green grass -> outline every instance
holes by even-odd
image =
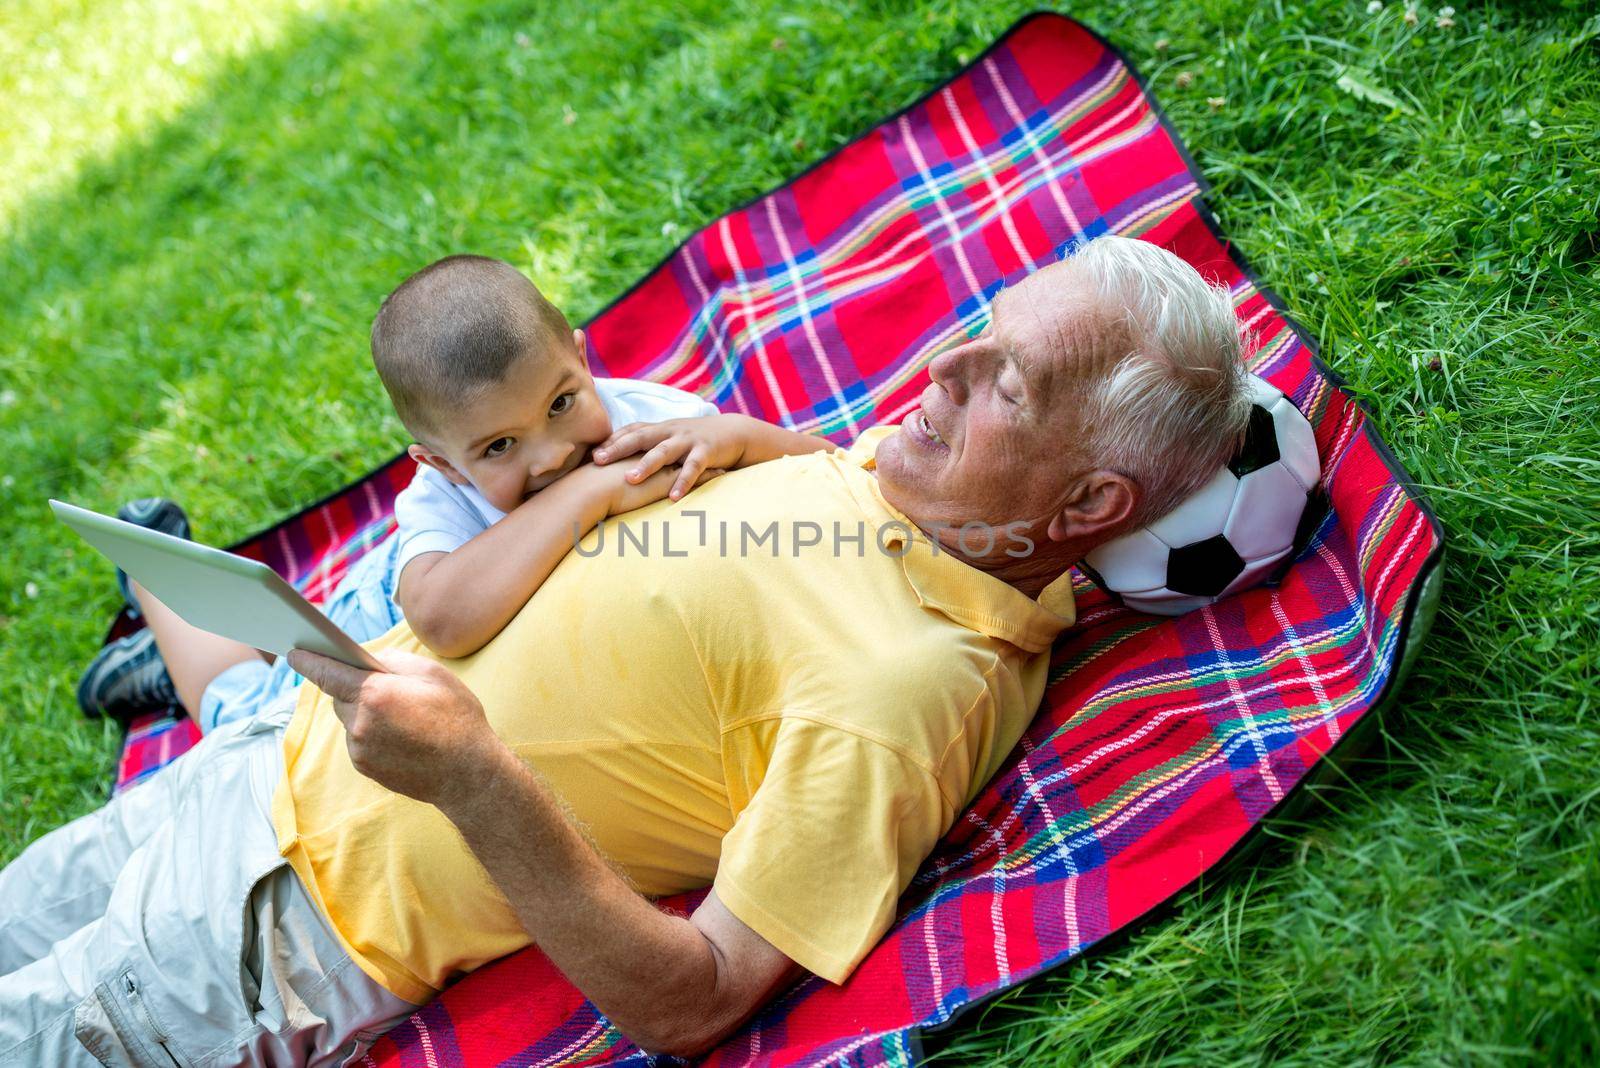
[[[1600,458],[1600,24],[1584,3],[1459,3],[1450,28],[1427,6],[1411,28],[1400,4],[1137,0],[1071,9],[1122,46],[1150,80],[1211,181],[1222,222],[1375,413],[1386,438],[1429,492],[1452,539],[1443,609],[1415,672],[1376,747],[1245,871],[1183,898],[1172,916],[967,1016],[928,1048],[949,1063],[1593,1063],[1600,1054],[1600,827],[1596,809]],[[115,734],[78,716],[71,690],[116,601],[106,566],[47,516],[47,495],[109,509],[127,497],[162,492],[185,500],[207,540],[226,543],[341,485],[394,452],[403,439],[366,367],[364,334],[379,297],[410,269],[451,250],[495,253],[530,269],[575,316],[591,314],[696,227],[776,183],[941,81],[1028,8],[1026,3],[598,4],[466,3],[21,0],[0,11],[0,489],[0,857],[103,800]]]

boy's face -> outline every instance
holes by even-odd
[[[408,451],[414,459],[432,466],[456,485],[472,484],[497,510],[510,512],[529,497],[588,460],[591,449],[611,435],[610,419],[600,400],[586,364],[586,339],[581,331],[574,331],[572,345],[525,356],[511,366],[503,380],[452,410],[433,413],[437,426],[428,444],[413,444]]]

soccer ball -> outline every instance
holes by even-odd
[[[1083,570],[1096,583],[1130,607],[1155,614],[1178,615],[1258,583],[1286,563],[1295,548],[1301,520],[1321,472],[1313,428],[1288,397],[1258,376],[1249,376],[1254,401],[1244,442],[1236,456],[1196,493],[1156,522],[1098,547],[1083,561]]]

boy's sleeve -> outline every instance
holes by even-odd
[[[412,559],[427,553],[452,552],[487,528],[488,524],[465,497],[442,476],[429,467],[420,465],[418,472],[409,486],[395,500],[398,545],[395,568],[397,578]]]
[[[614,428],[631,422],[656,423],[672,419],[700,417],[719,414],[719,408],[698,395],[659,383],[640,380],[612,379],[596,379],[596,386],[613,419]]]

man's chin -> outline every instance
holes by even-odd
[[[874,453],[874,466],[881,478],[886,470],[903,471],[906,465],[906,448],[905,431],[903,427],[898,426],[880,441]]]
[[[899,427],[880,442],[874,454],[874,466],[880,489],[887,501],[904,511],[902,502],[908,501],[915,496],[912,488],[921,481],[915,455],[906,438],[907,430]]]

